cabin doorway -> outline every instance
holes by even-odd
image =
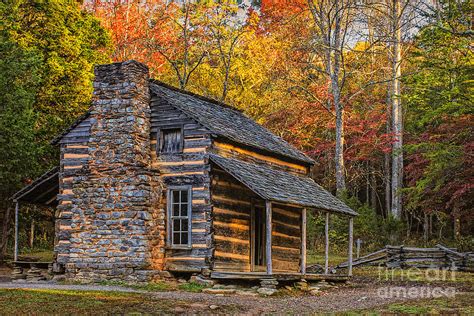
[[[252,209],[251,226],[251,265],[252,271],[258,271],[256,272],[266,271],[265,249],[266,223],[265,208],[253,205]]]

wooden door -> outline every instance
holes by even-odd
[[[251,225],[251,259],[251,270],[259,272],[266,271],[265,248],[266,223],[265,216],[265,210],[263,207],[255,206],[255,204],[252,208]]]

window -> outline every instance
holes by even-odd
[[[171,188],[168,192],[168,245],[175,247],[187,247],[191,246],[191,190],[188,186],[184,188]]]
[[[174,153],[181,153],[183,148],[182,128],[172,128],[168,129],[163,129],[160,131],[159,140],[160,140],[159,145],[159,153],[169,154]]]

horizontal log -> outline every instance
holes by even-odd
[[[215,208],[214,207],[213,215],[213,219],[218,222],[231,223],[238,223],[244,225],[250,225],[250,216],[246,214],[242,213],[236,212],[233,214],[226,213],[220,212],[215,212]]]
[[[355,266],[361,265],[369,263],[372,263],[377,261],[381,261],[386,259],[386,255],[382,254],[378,255],[380,256],[375,256],[371,258],[367,258],[362,260],[357,260],[353,261],[352,265]],[[348,262],[345,262],[340,264],[335,268],[343,268],[348,267]]]
[[[280,226],[280,225],[285,227],[299,231],[301,230],[301,225],[297,225],[286,222],[284,222],[280,220],[273,218],[272,221],[273,222],[275,226]]]
[[[63,137],[60,142],[61,145],[66,144],[81,144],[88,143],[89,140],[89,136],[83,136],[81,137]]]
[[[77,146],[72,147],[72,145],[67,146],[69,147],[65,147],[61,149],[61,153],[65,155],[68,154],[76,154],[89,155],[89,150],[88,146],[79,146],[82,148],[73,148]]]
[[[188,248],[184,249],[172,248],[169,247],[165,249],[166,254],[166,258],[192,258],[204,258],[208,256],[210,256],[211,252],[209,248]]]
[[[272,247],[272,258],[274,259],[290,261],[298,263],[300,262],[300,254],[298,253],[291,252],[287,251],[283,251],[277,248]]]
[[[296,228],[292,225],[289,226],[280,224],[275,224],[275,221],[272,221],[273,225],[272,224],[272,229],[274,233],[278,233],[284,235],[300,238],[301,238],[301,229],[298,227]]]
[[[283,252],[293,253],[294,254],[299,255],[301,250],[298,248],[287,247],[275,245],[272,245],[272,250],[279,250]]]
[[[173,186],[190,185],[200,187],[204,186],[209,185],[209,178],[207,174],[203,172],[196,172],[198,173],[186,174],[179,174],[173,177],[174,176],[167,175],[162,178],[163,183],[167,186]]]
[[[249,207],[251,206],[251,202],[249,201],[245,201],[228,197],[224,196],[219,196],[214,194],[213,191],[214,190],[211,190],[212,194],[212,199],[216,201],[217,202],[230,204],[228,205],[240,205],[238,204],[244,205]]]
[[[188,153],[205,153],[207,149],[206,147],[192,147],[190,148],[185,148],[183,149],[183,153],[187,154]]]
[[[217,216],[221,216],[221,218],[225,218],[226,217],[222,215],[228,215],[229,218],[246,219],[250,218],[250,213],[246,213],[239,211],[228,209],[226,209],[214,206],[213,209],[213,213]]]
[[[209,268],[209,264],[204,261],[197,261],[194,260],[190,261],[165,261],[165,269],[170,271],[183,272],[201,272],[201,270],[205,268]]]
[[[157,162],[153,163],[154,164],[160,167],[180,166],[193,165],[202,165],[206,164],[204,160],[201,159],[199,159],[203,157],[198,157],[200,158],[196,160],[190,159],[191,160],[175,161],[162,161],[158,160]]]
[[[194,232],[198,232],[199,229],[199,232],[209,232],[211,227],[211,223],[207,221],[192,221],[192,231]]]
[[[87,164],[89,159],[89,157],[81,159],[64,159],[61,161],[61,165],[65,167],[73,167],[77,166],[82,167],[82,166]]]
[[[288,167],[292,169],[298,170],[302,172],[307,172],[307,167],[302,165],[285,161],[274,157],[261,154],[255,152],[250,150],[226,143],[218,141],[214,141],[214,147],[218,150],[231,153],[234,152],[246,156],[252,157],[264,162],[278,165]]]
[[[203,176],[207,173],[204,171],[182,171],[184,172],[166,173],[161,175],[161,177],[165,178],[174,177],[193,176],[195,176],[199,175]]]
[[[249,261],[249,255],[234,253],[224,252],[215,250],[214,255],[217,258],[228,258],[241,261],[245,261],[245,262]]]
[[[238,243],[246,245],[250,245],[250,240],[248,239],[242,239],[226,236],[219,235],[215,234],[214,237],[216,243],[222,241],[228,241],[234,243]]]
[[[297,261],[290,261],[272,258],[272,267],[277,270],[284,271],[289,271],[298,272],[299,268],[299,262]]]
[[[288,238],[272,235],[272,244],[275,245],[283,247],[288,247],[293,248],[300,247],[301,245],[301,240],[299,239]]]
[[[442,245],[438,244],[437,243],[436,247],[444,251],[449,254],[464,258],[466,255],[463,253],[457,252],[456,250],[449,248],[446,247]]]
[[[249,258],[250,254],[250,246],[247,244],[238,243],[234,243],[229,241],[220,240],[215,240],[214,247],[215,245],[215,253],[229,253],[241,255],[246,257]]]
[[[211,140],[206,138],[200,139],[192,138],[194,139],[185,138],[184,141],[184,148],[194,148],[207,147],[211,146]]]
[[[226,261],[216,260],[213,265],[213,270],[230,271],[234,272],[238,271],[245,272],[249,272],[250,270],[250,265],[249,263],[237,262],[230,262]]]
[[[221,227],[229,228],[235,230],[239,230],[248,231],[249,229],[249,223],[247,222],[241,221],[237,223],[230,223],[218,221],[214,221],[213,224],[214,226]]]
[[[235,238],[243,240],[248,240],[250,237],[250,231],[249,229],[245,230],[229,228],[230,227],[218,226],[213,226],[215,235],[229,237]]]
[[[209,165],[205,164],[195,164],[185,165],[169,166],[165,166],[154,163],[151,167],[159,169],[163,176],[169,176],[169,174],[184,174],[188,175],[192,173],[193,174],[198,174],[198,172],[205,173],[203,172],[207,172],[211,171]]]
[[[207,163],[207,159],[204,153],[195,153],[191,152],[191,153],[166,154],[163,154],[159,153],[155,158],[155,159],[152,163],[156,164],[169,163],[173,164],[174,163],[178,164],[179,162],[191,164],[195,161],[200,161],[201,164]]]
[[[87,142],[83,144],[63,144],[65,145],[61,146],[61,150],[74,150],[72,149],[84,150],[84,149],[88,150],[89,147]]]
[[[283,209],[279,207],[273,207],[272,211],[277,214],[287,216],[287,217],[299,219],[300,218],[300,214]]]

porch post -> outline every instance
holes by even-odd
[[[328,274],[329,270],[329,258],[328,260],[329,254],[329,212],[326,212],[325,225],[325,270],[325,274]]]
[[[352,276],[352,272],[353,256],[353,217],[350,217],[349,222],[349,244],[348,257],[349,255],[348,262],[348,276]]]
[[[306,274],[306,229],[307,223],[306,212],[307,212],[306,208],[302,208],[302,214],[301,235],[301,261],[300,259],[301,265],[301,274]]]
[[[272,204],[270,201],[266,201],[266,255],[266,271],[267,275],[271,275],[272,273]]]
[[[15,201],[15,226],[14,245],[14,260],[15,262],[18,261],[18,255],[19,251],[18,250],[19,246],[18,241],[19,243],[19,203],[16,199]]]

